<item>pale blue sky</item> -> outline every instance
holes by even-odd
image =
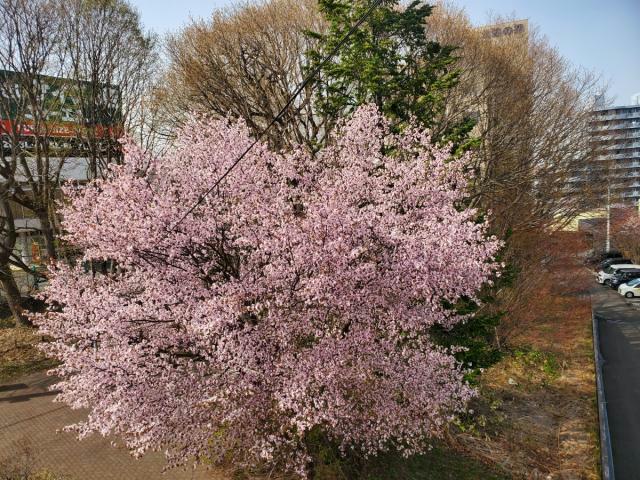
[[[629,104],[631,95],[640,91],[640,0],[452,0],[457,4],[465,8],[474,24],[480,25],[486,23],[491,14],[514,16],[518,18],[528,18],[531,24],[537,25],[541,31],[560,52],[574,64],[600,73],[609,84],[609,94],[615,97],[615,103],[619,105]],[[235,4],[237,0],[182,0],[178,1],[130,0],[140,12],[146,27],[162,35],[168,32],[177,30],[192,18],[208,17],[214,9]]]

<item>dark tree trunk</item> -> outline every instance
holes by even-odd
[[[55,260],[57,258],[57,254],[55,246],[55,234],[47,212],[39,212],[38,217],[40,221],[41,227],[41,232],[45,242],[45,247],[47,255],[49,261]]]
[[[21,303],[21,295],[18,287],[10,268],[6,265],[0,265],[0,283],[3,289],[3,293],[16,324],[16,326],[26,326],[29,324],[25,316]]]
[[[16,238],[15,225],[13,216],[8,199],[3,194],[0,200],[1,222],[2,227],[0,232],[2,247],[0,251],[0,284],[2,287],[4,296],[13,315],[15,320],[16,326],[26,326],[28,323],[23,311],[21,303],[21,297],[19,289],[9,266],[9,260],[15,246]]]

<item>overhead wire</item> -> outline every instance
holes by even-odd
[[[261,141],[272,126],[277,123],[291,106],[297,97],[308,85],[320,71],[322,67],[334,57],[342,47],[356,31],[368,18],[375,9],[382,4],[384,0],[374,0],[366,11],[335,46],[307,76],[290,97],[286,103],[271,121],[259,134],[254,140],[243,152],[225,171],[206,192],[200,195],[196,203],[189,208],[183,215],[169,230],[171,232],[176,228],[203,203],[206,198],[210,195],[247,155],[255,145]]]

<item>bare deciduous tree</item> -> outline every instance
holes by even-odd
[[[5,0],[0,7],[0,116],[3,120],[1,129],[3,145],[0,161],[2,217],[3,236],[0,254],[1,281],[6,298],[17,322],[24,323],[20,302],[20,292],[8,265],[13,265],[28,269],[14,249],[16,242],[16,228],[12,205],[16,203],[32,211],[38,219],[49,258],[55,258],[54,231],[52,216],[52,207],[67,152],[50,139],[59,125],[60,105],[64,98],[64,85],[58,78],[47,76],[60,72],[62,63],[59,46],[60,23],[55,13],[58,4],[49,0]]]
[[[502,333],[506,335],[515,327],[520,306],[525,304],[524,299],[534,293],[544,273],[544,266],[553,254],[548,248],[547,236],[567,223],[579,213],[591,209],[598,200],[598,185],[590,182],[570,183],[571,178],[585,170],[592,160],[593,152],[589,144],[589,122],[594,94],[602,89],[598,76],[574,68],[534,29],[518,28],[519,34],[495,36],[486,30],[473,27],[463,11],[447,3],[441,3],[429,20],[429,31],[441,42],[458,45],[458,65],[461,71],[459,84],[449,93],[446,112],[437,124],[443,129],[471,114],[477,122],[473,133],[476,145],[475,168],[477,175],[471,194],[471,204],[491,213],[492,231],[508,242],[503,258],[520,274],[515,275],[511,287],[501,289],[498,295],[499,302],[494,307],[510,313],[502,323]],[[516,32],[513,19],[495,18],[492,23],[512,28],[508,32]]]
[[[463,12],[443,3],[430,18],[430,31],[439,39],[459,46],[460,82],[448,98],[448,108],[439,125],[443,128],[470,114],[475,116],[477,124],[473,134],[478,140],[476,171],[478,175],[474,191],[474,203],[492,211],[496,231],[502,234],[509,230],[516,231],[540,229],[561,225],[589,206],[592,198],[585,190],[569,196],[566,189],[570,177],[590,162],[592,152],[589,146],[588,124],[594,94],[602,88],[596,75],[572,67],[534,28],[519,35],[507,35],[497,38],[486,35],[483,30],[472,27]],[[510,19],[496,18],[495,23],[506,22]]]
[[[120,162],[122,158],[120,146],[117,141],[123,132],[137,132],[143,128],[147,113],[141,106],[141,101],[151,86],[158,67],[157,41],[155,36],[142,30],[139,14],[124,0],[69,0],[62,3],[61,14],[66,19],[63,25],[63,44],[67,53],[66,76],[74,81],[80,108],[78,121],[82,128],[78,131],[86,147],[91,178],[97,178],[110,162]]]
[[[170,62],[164,86],[157,100],[173,110],[173,124],[181,124],[184,113],[197,112],[245,119],[252,132],[258,133],[276,116],[303,79],[306,66],[305,53],[316,43],[304,31],[321,31],[324,27],[314,0],[274,0],[263,4],[247,4],[235,9],[215,12],[210,21],[194,22],[168,40],[168,50]],[[325,134],[323,118],[315,112],[313,87],[309,86],[268,134],[268,142],[276,148],[287,147],[297,144],[315,145]]]
[[[0,5],[0,130],[2,136],[0,202],[2,237],[0,241],[0,280],[15,317],[21,322],[20,295],[9,265],[29,270],[16,248],[16,205],[38,220],[38,226],[31,222],[29,228],[37,227],[44,238],[48,259],[54,260],[58,256],[56,202],[60,197],[60,184],[67,178],[85,179],[98,177],[109,162],[121,161],[119,137],[125,132],[141,134],[149,125],[148,110],[141,100],[149,97],[149,91],[155,79],[159,62],[155,37],[142,31],[138,14],[123,0],[4,0]]]

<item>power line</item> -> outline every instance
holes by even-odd
[[[242,160],[248,153],[264,136],[273,125],[278,122],[293,103],[296,98],[319,72],[322,67],[337,54],[341,47],[347,42],[350,37],[367,19],[371,14],[384,0],[374,0],[368,9],[350,29],[347,33],[334,48],[323,59],[303,81],[294,92],[279,112],[244,151],[207,191],[198,198],[198,200],[170,229],[171,232],[190,215],[220,184]]]

